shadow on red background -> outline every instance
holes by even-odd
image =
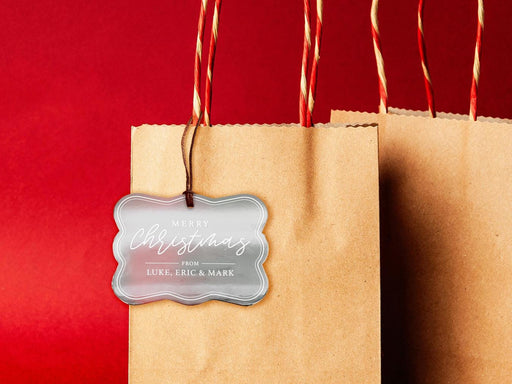
[[[0,382],[5,383],[123,383],[127,381],[128,329],[128,308],[111,293],[110,282],[116,266],[110,247],[116,230],[112,215],[115,202],[129,192],[130,126],[145,123],[185,123],[191,112],[193,63],[199,1],[175,2],[95,1],[47,1],[5,0],[0,5],[2,24],[0,31],[0,117],[2,133],[0,140],[0,183],[4,193],[0,213],[3,224],[0,233]],[[256,2],[224,1],[222,12],[215,72],[212,122],[217,123],[298,122],[298,95],[303,26],[302,1],[262,1]],[[369,1],[325,1],[324,34],[315,117],[317,121],[327,122],[331,108],[375,111],[378,103],[377,81],[369,24]],[[476,27],[476,1],[459,0],[448,2],[437,0],[426,3],[424,24],[438,110],[467,113]],[[425,110],[426,104],[416,42],[416,3],[404,0],[397,0],[381,4],[381,34],[392,106]],[[482,115],[511,118],[512,76],[508,68],[512,38],[508,24],[512,5],[504,2],[487,3],[479,110]],[[383,382],[396,383],[404,381],[406,351],[397,338],[401,333],[393,309],[401,306],[383,306]],[[400,283],[383,280],[383,302],[391,302],[401,298]]]

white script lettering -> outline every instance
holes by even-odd
[[[178,248],[177,255],[191,254],[197,249],[203,247],[214,247],[225,246],[229,249],[235,248],[235,255],[240,256],[245,252],[246,248],[251,242],[243,237],[237,240],[232,237],[218,238],[216,233],[212,233],[205,237],[196,230],[193,234],[184,236],[176,235],[172,237],[165,228],[160,228],[159,224],[154,224],[149,229],[139,228],[132,237],[130,244],[130,249],[134,250],[142,246],[145,246],[151,249],[157,249],[158,256],[164,253],[171,247]]]

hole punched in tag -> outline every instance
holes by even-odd
[[[193,148],[194,142],[198,127],[202,120],[203,114],[201,111],[199,118],[194,122],[192,116],[188,121],[184,130],[181,141],[181,145],[183,162],[185,167],[186,175],[186,189],[183,193],[185,196],[185,200],[188,208],[194,208],[194,202],[193,197],[194,193],[192,189],[193,185],[193,171],[192,162]]]

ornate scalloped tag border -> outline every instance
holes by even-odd
[[[119,230],[114,240],[113,251],[118,264],[112,283],[115,294],[126,304],[139,304],[166,299],[189,305],[199,304],[211,300],[218,300],[243,305],[253,305],[264,297],[268,289],[268,281],[263,265],[268,253],[268,243],[262,231],[268,218],[267,209],[261,200],[251,195],[239,195],[217,198],[194,195],[194,208],[187,208],[183,194],[169,199],[139,194],[130,194],[120,199],[114,210],[114,217]]]

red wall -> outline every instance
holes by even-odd
[[[3,0],[0,4],[0,185],[4,194],[0,206],[0,378],[1,383],[123,383],[127,382],[128,328],[128,307],[120,302],[111,291],[110,284],[116,265],[110,249],[116,230],[112,215],[115,202],[129,192],[130,126],[146,123],[185,123],[191,114],[193,65],[199,1]],[[302,1],[225,1],[222,10],[215,73],[212,122],[217,123],[265,123],[298,121],[298,97],[303,28]],[[327,122],[331,108],[376,111],[378,103],[377,81],[369,23],[370,1],[325,1],[323,52],[319,72],[316,121]],[[438,110],[467,113],[476,25],[476,0],[426,1],[424,25]],[[411,0],[382,1],[380,14],[382,42],[388,77],[390,105],[418,109],[427,108],[416,42],[416,4]],[[512,2],[487,2],[479,109],[482,115],[512,118],[512,74],[509,69],[512,34],[508,25],[512,10]],[[386,346],[392,343],[384,337],[384,381],[396,383],[401,379],[400,356]]]

